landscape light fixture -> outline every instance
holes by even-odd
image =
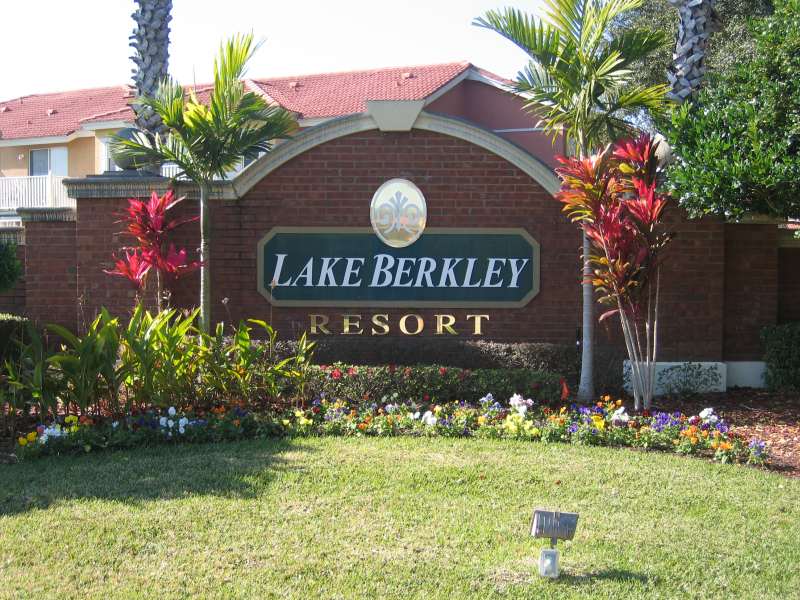
[[[538,508],[534,510],[531,525],[531,536],[538,538],[550,538],[551,547],[542,549],[539,560],[539,574],[544,577],[555,578],[559,577],[559,553],[555,546],[558,540],[569,540],[573,539],[577,525],[578,513],[561,512]]]

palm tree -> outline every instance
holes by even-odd
[[[495,31],[515,44],[529,55],[529,64],[517,75],[515,90],[526,97],[525,108],[540,119],[547,133],[555,138],[563,134],[571,151],[580,156],[587,155],[632,129],[630,120],[639,110],[661,111],[665,103],[666,85],[644,86],[632,84],[631,65],[665,44],[664,34],[647,30],[629,29],[616,35],[612,34],[614,21],[628,11],[641,7],[645,0],[545,0],[545,17],[540,19],[513,8],[489,12],[474,21],[475,25]],[[585,235],[583,240],[582,327],[581,373],[578,394],[579,400],[588,401],[594,398],[594,294],[591,282],[590,245]]]
[[[682,102],[694,95],[700,87],[706,71],[705,63],[706,51],[711,34],[718,29],[719,23],[715,8],[716,0],[668,0],[678,9],[680,19],[676,39],[676,47],[672,63],[667,74],[671,87],[669,98],[677,102]]]
[[[168,75],[169,43],[169,23],[171,19],[172,0],[136,0],[138,7],[132,16],[136,24],[131,40],[130,46],[134,48],[135,54],[131,58],[136,67],[132,72],[137,96],[154,96],[159,85]],[[148,106],[134,103],[132,107],[136,115],[135,124],[140,130],[155,133],[161,132],[162,126],[159,116]]]
[[[175,163],[182,174],[195,182],[199,188],[201,235],[200,258],[202,262],[201,275],[200,320],[204,330],[209,331],[211,320],[210,248],[211,234],[209,204],[209,193],[213,180],[224,178],[226,173],[234,169],[242,157],[255,158],[261,153],[270,151],[276,140],[287,138],[297,127],[294,116],[283,108],[267,102],[263,95],[249,90],[243,79],[249,61],[260,45],[253,43],[253,34],[237,35],[221,45],[214,63],[214,83],[206,102],[201,102],[193,88],[188,88],[188,95],[182,86],[170,79],[163,80],[154,96],[144,96],[137,99],[140,104],[150,108],[160,117],[165,129],[162,135],[152,137],[138,130],[128,139],[117,136],[112,140],[112,155],[142,166],[165,162]]]

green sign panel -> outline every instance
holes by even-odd
[[[273,304],[279,306],[512,307],[524,306],[539,292],[539,244],[524,229],[444,229],[428,228],[418,240],[403,249],[386,246],[370,228],[296,228],[278,227],[271,230],[258,244],[258,290]]]

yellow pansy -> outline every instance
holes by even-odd
[[[36,440],[37,435],[36,431],[31,431],[27,436],[27,441],[32,443],[33,442]]]
[[[28,442],[26,438],[24,437],[19,437],[18,440],[18,444],[21,446],[26,446]]]

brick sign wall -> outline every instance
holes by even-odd
[[[369,338],[371,315],[386,314],[391,335],[401,336],[399,322],[405,314],[416,313],[426,322],[422,335],[435,335],[437,313],[453,315],[458,334],[471,337],[475,323],[468,316],[477,313],[490,315],[481,325],[485,338],[575,344],[580,322],[580,235],[562,214],[559,203],[527,174],[495,154],[468,142],[431,131],[381,132],[376,130],[349,135],[318,145],[278,167],[238,200],[212,199],[212,290],[214,319],[228,321],[251,317],[271,321],[283,337],[292,337],[307,329],[311,312],[328,315],[333,332],[343,330],[342,313],[362,315],[363,337]],[[426,196],[429,228],[522,228],[540,244],[540,290],[531,301],[521,308],[443,309],[414,307],[273,307],[257,289],[257,249],[259,241],[274,227],[370,227],[369,204],[375,190],[387,180],[398,176],[414,182]],[[662,278],[661,360],[722,360],[729,351],[732,358],[760,358],[757,330],[765,320],[774,319],[777,309],[777,253],[761,226],[727,226],[714,220],[688,221],[674,210],[671,225],[676,234]],[[28,256],[45,247],[41,258],[27,260],[38,274],[26,277],[29,308],[43,317],[49,302],[55,302],[53,314],[68,316],[67,304],[76,305],[69,293],[81,298],[86,315],[103,305],[123,315],[131,306],[135,295],[125,281],[104,275],[112,252],[127,243],[118,236],[118,214],[127,202],[122,194],[97,194],[77,199],[77,223],[35,223],[33,228],[50,226],[66,246],[72,228],[74,254],[48,247],[44,236],[29,238]],[[172,303],[180,307],[196,305],[199,279],[196,274],[172,287]],[[611,320],[598,328],[599,343],[619,343],[618,322]],[[181,229],[177,243],[192,249],[198,247],[197,228],[190,226]],[[752,281],[758,281],[758,308],[746,301]],[[178,210],[196,211],[196,198],[189,198]],[[44,295],[41,285],[48,277],[53,294]],[[165,181],[153,183],[163,191]]]

